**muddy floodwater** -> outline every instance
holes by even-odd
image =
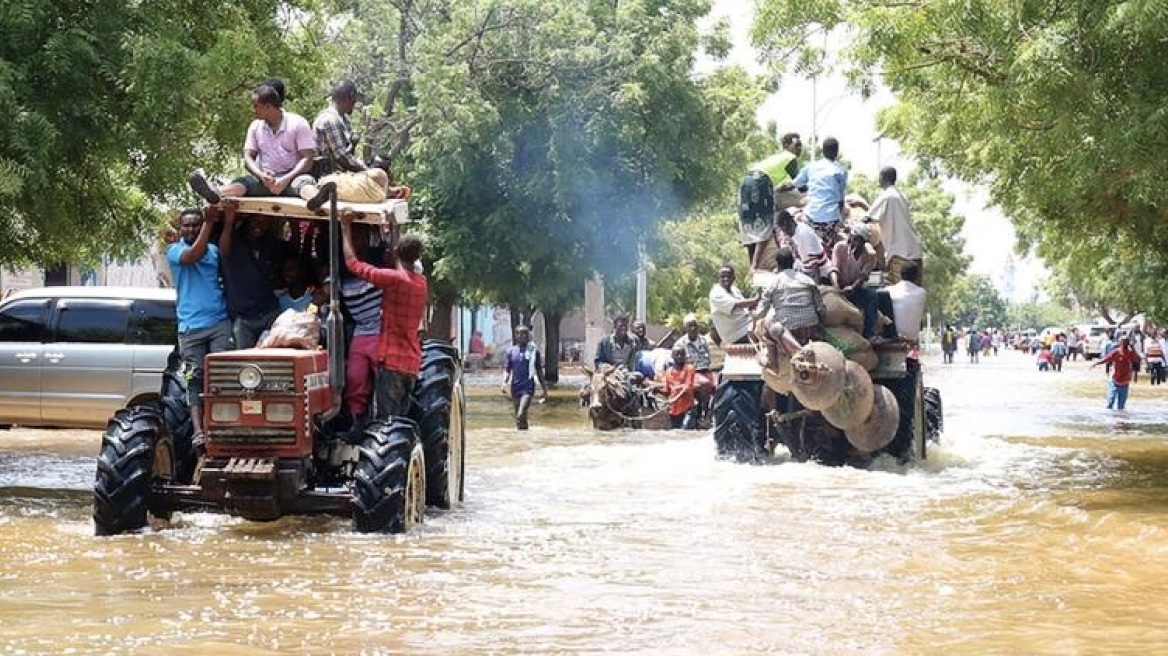
[[[1071,362],[1062,373],[1038,373],[1030,357],[1009,352],[974,365],[926,357],[927,382],[942,389],[946,416],[944,441],[918,466],[879,463],[874,471],[785,463],[752,467],[716,461],[708,432],[592,432],[568,392],[532,410],[532,431],[516,433],[495,378],[480,378],[469,404],[467,503],[455,511],[431,515],[419,530],[403,536],[357,535],[339,518],[295,518],[264,524],[186,512],[168,526],[117,538],[92,538],[90,490],[98,431],[0,431],[0,653],[323,654],[1157,654],[1168,648],[1168,387],[1153,388],[1141,377],[1123,414],[1104,410],[1105,374]]]

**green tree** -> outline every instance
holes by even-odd
[[[1166,307],[1159,288],[1168,275],[1168,262],[1157,253],[1146,250],[1142,244],[1132,243],[1130,238],[1113,235],[1109,237],[1101,235],[1084,235],[1076,239],[1048,238],[1038,250],[1053,273],[1046,286],[1052,298],[1067,308],[1081,308],[1092,314],[1104,317],[1110,323],[1124,323],[1137,313],[1146,312],[1155,316],[1165,316]]]
[[[1054,326],[1066,329],[1073,324],[1083,322],[1081,317],[1077,316],[1073,311],[1054,302],[1045,302],[1029,301],[1008,307],[1006,327],[1012,329],[1028,329],[1033,328],[1039,330],[1049,326]]]
[[[728,263],[734,266],[738,277],[738,285],[747,296],[751,293],[745,249],[739,244],[739,225],[737,215],[731,212],[696,212],[682,221],[663,223],[659,229],[658,248],[652,258],[649,274],[648,315],[656,321],[680,328],[685,314],[693,312],[707,321],[709,314],[708,295],[712,285],[716,282],[718,269]]]
[[[415,188],[415,206],[435,254],[436,288],[485,302],[541,308],[550,320],[579,302],[583,281],[595,269],[614,280],[635,268],[638,241],[651,241],[658,222],[682,215],[695,204],[726,192],[726,181],[737,176],[747,158],[748,136],[755,131],[754,110],[762,96],[758,81],[734,67],[698,79],[691,74],[699,37],[694,22],[708,11],[708,3],[677,0],[613,3],[577,1],[551,4],[531,0],[475,1],[442,6],[405,2],[394,6],[400,20],[373,21],[356,15],[371,39],[398,44],[379,69],[373,56],[367,59],[369,76],[391,90],[373,123],[397,125],[377,147],[402,153],[401,172]]]
[[[1006,327],[1007,323],[1007,306],[988,277],[978,274],[965,274],[956,279],[944,313],[944,322],[962,326],[975,327],[981,329]]]
[[[1168,77],[1168,25],[1164,3],[1068,1],[935,3],[826,0],[764,0],[755,27],[755,38],[776,67],[815,59],[808,34],[839,30],[849,44],[842,56],[846,73],[861,92],[871,90],[877,78],[892,89],[898,102],[880,116],[880,129],[942,172],[989,186],[993,199],[1013,220],[1022,250],[1066,251],[1065,245],[1098,238],[1101,250],[1130,246],[1153,257],[1168,246],[1168,189],[1163,184],[1167,170],[1163,155],[1168,146],[1168,123],[1163,120],[1163,86]],[[1143,287],[1156,280],[1142,277],[1141,255],[1133,267],[1094,266],[1073,277],[1073,284],[1109,295],[1127,283]],[[1090,299],[1093,304],[1128,305],[1124,298],[1103,296]],[[1158,312],[1168,301],[1162,297],[1144,309]]]
[[[294,97],[310,98],[308,81],[319,72],[318,25],[308,20],[309,1],[251,0],[195,4],[170,0],[157,2],[0,0],[0,114],[7,118],[0,126],[0,203],[7,209],[0,221],[0,266],[97,259],[100,254],[132,255],[145,249],[145,234],[160,221],[163,208],[194,198],[182,193],[186,172],[198,164],[217,168],[239,155],[251,108],[247,91],[270,74],[284,76]]]

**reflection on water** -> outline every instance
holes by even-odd
[[[975,365],[929,363],[929,380],[944,392],[947,433],[928,461],[912,467],[882,460],[870,471],[792,463],[752,467],[715,461],[708,433],[590,431],[569,391],[532,410],[532,431],[516,432],[496,381],[472,390],[467,505],[432,517],[416,532],[402,536],[358,536],[336,518],[289,518],[266,525],[195,512],[140,535],[93,539],[88,496],[96,432],[12,431],[0,439],[0,652],[57,653],[373,653],[438,654],[604,652],[630,654],[789,653],[859,654],[900,653],[1154,653],[1168,642],[1168,612],[1160,601],[1167,581],[1168,449],[1161,436],[1166,392],[1139,387],[1123,416],[1102,410],[1103,374],[1073,363],[1060,375],[1033,371],[1030,359],[1010,354]]]

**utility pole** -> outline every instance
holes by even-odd
[[[603,278],[599,272],[594,272],[593,276],[585,281],[584,289],[585,333],[585,342],[584,351],[581,355],[581,360],[590,366],[598,344],[603,337],[607,329],[607,324],[604,312],[605,303]]]
[[[636,299],[635,320],[645,322],[647,313],[647,261],[644,243],[644,238],[638,239],[638,264],[636,272]]]

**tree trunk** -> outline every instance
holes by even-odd
[[[544,315],[546,339],[546,345],[544,357],[545,380],[548,385],[556,385],[559,380],[560,340],[560,326],[563,316],[563,312],[556,312],[544,310]]]
[[[433,301],[431,319],[428,334],[430,338],[444,341],[449,343],[453,341],[453,324],[452,320],[453,308],[457,299],[456,295],[452,293],[443,293],[436,296]]]
[[[511,335],[512,344],[514,341],[517,327],[521,324],[521,312],[519,308],[516,304],[513,303],[508,305],[510,319]]]

